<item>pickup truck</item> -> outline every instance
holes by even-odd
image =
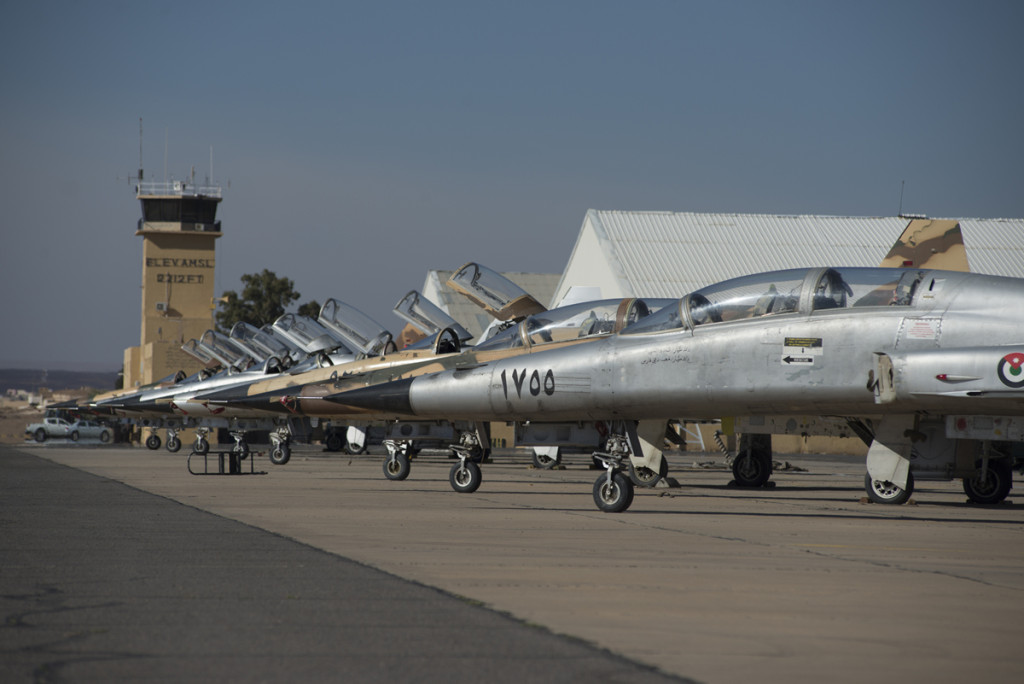
[[[53,437],[67,437],[71,424],[67,421],[63,419],[52,417],[47,417],[40,423],[33,423],[28,425],[25,431],[26,435],[30,435],[38,442],[43,442],[47,439]]]

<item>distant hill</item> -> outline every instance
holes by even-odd
[[[118,378],[118,372],[70,371],[56,370],[10,369],[0,369],[0,394],[9,389],[20,389],[34,392],[41,388],[45,388],[56,391],[89,387],[102,391],[113,389]]]

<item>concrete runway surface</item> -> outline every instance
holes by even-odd
[[[440,455],[420,455],[403,483],[384,480],[381,455],[347,456],[299,446],[284,467],[256,457],[257,475],[194,477],[187,472],[185,453],[50,444],[0,448],[0,602],[6,620],[0,630],[0,681],[186,680],[505,681],[896,682],[1024,681],[1024,507],[1009,502],[996,506],[969,505],[958,482],[919,482],[911,504],[899,507],[863,503],[863,462],[843,457],[788,456],[801,470],[775,472],[773,489],[743,490],[727,486],[728,470],[687,467],[703,455],[669,454],[679,489],[639,490],[629,512],[604,515],[593,506],[588,456],[569,457],[566,470],[533,470],[523,453],[503,452],[483,466],[484,482],[476,494],[456,494],[446,480],[452,461]]]

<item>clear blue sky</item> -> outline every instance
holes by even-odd
[[[396,330],[401,323],[389,310],[407,290],[420,287],[428,268],[453,268],[473,259],[500,270],[562,272],[587,209],[895,216],[905,179],[904,211],[939,217],[1024,217],[1024,60],[1019,43],[1024,25],[1024,2],[688,2],[684,1],[246,2],[7,2],[0,29],[0,199],[2,207],[0,366],[118,369],[123,349],[139,342],[141,239],[133,235],[140,211],[128,178],[139,167],[139,117],[144,124],[143,161],[148,178],[208,175],[212,145],[215,180],[226,186],[217,256],[217,292],[239,288],[241,275],[267,268],[294,280],[303,300],[339,297]]]

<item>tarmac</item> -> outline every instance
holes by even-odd
[[[747,490],[729,486],[730,475],[713,455],[669,454],[678,489],[638,489],[631,509],[618,515],[598,512],[590,495],[596,476],[586,456],[568,457],[565,470],[536,470],[521,452],[501,452],[483,467],[483,484],[475,494],[455,494],[448,485],[449,458],[421,453],[405,482],[385,480],[380,455],[347,456],[299,446],[286,466],[274,466],[261,454],[238,475],[190,476],[185,453],[51,443],[0,448],[0,681],[256,681],[523,682],[787,682],[1024,681],[1024,511],[1017,487],[1000,506],[968,505],[959,482],[919,482],[911,503],[900,507],[866,503],[863,460],[850,457],[788,455],[789,468],[775,471],[772,488]]]

